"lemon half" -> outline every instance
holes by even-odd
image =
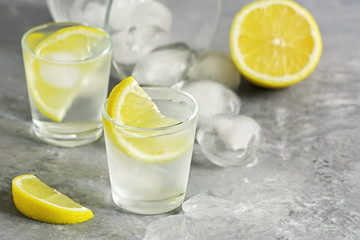
[[[307,77],[315,68],[320,58],[322,50],[322,42],[320,32],[317,24],[309,12],[304,8],[295,2],[288,0],[260,0],[249,4],[240,10],[235,17],[232,24],[230,35],[230,49],[233,60],[243,75],[255,84],[263,87],[274,88],[279,88],[288,86],[296,83]]]

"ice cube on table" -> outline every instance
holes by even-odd
[[[245,165],[255,161],[257,157],[257,153],[263,140],[261,128],[255,120],[247,116],[240,115],[219,114],[212,117],[207,124],[203,126],[198,130],[196,138],[200,146],[202,151],[207,158],[216,165],[224,167],[228,166]]]
[[[241,100],[239,96],[234,92],[230,89],[219,83],[213,81],[207,80],[195,80],[191,81],[182,81],[172,87],[182,90],[192,95],[197,101],[199,105],[199,109],[198,126],[200,127],[206,124],[210,117],[217,114],[226,113],[232,113],[236,114],[239,113],[241,106]]]
[[[219,240],[217,239],[227,240],[240,239],[242,229],[240,223],[239,219],[246,209],[246,208],[242,203],[233,202],[215,195],[210,190],[195,196],[183,203],[182,207],[185,213],[186,239],[201,240]]]
[[[145,56],[150,52],[159,46],[168,44],[170,41],[170,37],[169,33],[156,26],[150,25],[148,26],[134,26],[112,34],[113,46],[113,53],[115,61],[118,63],[126,65],[134,65],[137,61]]]
[[[195,59],[195,55],[194,51],[189,48],[186,44],[182,43],[176,43],[163,46],[155,49],[137,62],[133,71],[132,76],[142,85],[147,85],[170,86],[181,80],[186,73],[190,65],[192,65]]]
[[[239,71],[233,62],[230,56],[224,52],[218,51],[207,51],[198,57],[196,61],[193,66],[189,69],[188,76],[189,79],[206,79],[218,82],[230,88],[235,90],[239,87],[240,83],[240,73]]]
[[[243,204],[227,200],[215,194],[208,190],[193,197],[184,202],[182,205],[184,212],[179,214],[162,218],[153,222],[148,225],[145,235],[144,240],[181,240],[185,239],[192,240],[216,240],[221,239],[228,240],[239,239],[242,230],[238,220],[246,210],[246,208]]]
[[[212,191],[208,190],[201,193],[187,200],[182,204],[182,208],[186,215],[187,216],[192,216],[196,218],[207,217],[213,217],[220,216],[231,215],[235,216],[244,212],[247,208],[242,204],[233,202],[229,200],[220,197],[215,194]]]
[[[185,216],[182,214],[178,214],[180,215],[176,215],[164,217],[157,220],[149,224],[146,231],[145,236],[143,240],[182,240],[186,239]]]

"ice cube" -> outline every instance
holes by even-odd
[[[215,195],[211,191],[207,191],[189,199],[182,205],[185,212],[186,239],[203,240],[215,240],[220,239],[225,240],[242,239],[240,238],[242,231],[239,219],[246,209],[244,205],[240,203],[233,202]]]
[[[132,74],[137,81],[142,85],[149,85],[170,86],[181,80],[186,73],[189,67],[195,60],[195,54],[186,44],[182,43],[175,43],[157,48],[148,54],[143,58],[139,60],[135,66],[134,70]]]
[[[39,64],[39,72],[44,81],[45,81],[50,85],[57,88],[65,89],[69,89],[74,87],[79,84],[80,84],[81,80],[81,72],[79,68],[75,66],[65,65],[42,61],[40,61]]]
[[[180,215],[175,215],[161,218],[149,224],[146,231],[145,235],[144,240],[182,240],[186,239],[185,218],[183,214],[178,214]]]
[[[111,35],[112,33],[125,30],[129,25],[129,20],[131,17],[136,8],[143,2],[149,0],[113,0],[112,5],[110,10],[109,27]]]
[[[113,42],[113,54],[116,62],[122,65],[133,66],[142,57],[154,49],[162,45],[168,44],[170,41],[170,30],[172,22],[172,15],[169,9],[163,4],[157,1],[145,0],[118,0],[113,2],[113,6],[110,15],[110,24],[109,24]]]
[[[167,45],[170,41],[170,37],[169,33],[160,28],[156,26],[148,25],[150,26],[135,26],[113,34],[112,39],[114,44],[113,49],[113,54],[115,59],[117,63],[128,65],[132,65],[136,63],[139,59],[143,57],[154,49],[162,45]]]
[[[142,26],[155,26],[160,28],[170,33],[172,22],[172,14],[170,10],[166,6],[160,2],[155,0],[151,1],[147,0],[149,1],[144,1],[140,4],[138,4],[129,17],[126,22],[127,27]]]
[[[79,0],[74,1],[72,0],[68,0],[62,5],[71,5],[65,13],[65,19],[55,19],[58,21],[69,21],[69,20],[77,22],[86,23],[93,26],[100,27],[104,27],[107,3],[109,1],[102,1],[104,2],[99,1]]]
[[[178,88],[192,95],[197,101],[199,105],[199,111],[198,126],[200,127],[206,124],[209,118],[213,115],[224,113],[239,113],[241,106],[241,101],[239,97],[230,89],[219,83],[213,81],[207,80],[198,80],[194,81],[185,81],[181,82],[173,87]]]
[[[200,146],[197,142],[195,142],[193,147],[192,160],[191,159],[192,164],[195,164],[203,166],[209,166],[209,167],[213,166],[213,165],[202,152]]]
[[[255,120],[247,116],[241,115],[220,114],[212,117],[207,124],[203,126],[198,130],[196,138],[201,147],[202,151],[207,158],[216,165],[223,166],[245,165],[256,160],[257,154],[258,151],[262,142],[262,135],[261,128]]]
[[[242,232],[241,227],[239,223],[239,219],[247,208],[242,203],[233,202],[218,196],[210,191],[205,191],[185,201],[182,206],[184,213],[182,213],[172,216],[165,217],[151,223],[147,228],[144,240],[166,240],[170,239],[175,240],[181,240],[185,239],[192,240],[216,240],[221,239],[228,240],[239,239]]]
[[[188,78],[193,79],[206,79],[218,82],[230,88],[235,90],[239,87],[240,83],[240,75],[239,71],[228,54],[220,51],[208,51],[199,56],[196,61],[194,65],[189,69]]]
[[[195,218],[201,218],[221,216],[236,216],[244,212],[247,208],[242,204],[233,202],[218,196],[216,196],[220,194],[214,194],[212,191],[208,190],[201,193],[189,199],[182,204],[182,208],[186,215],[187,216],[191,216]]]

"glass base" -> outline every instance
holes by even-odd
[[[154,214],[159,214],[168,212],[175,209],[179,206],[181,205],[184,200],[185,196],[185,194],[181,194],[174,197],[157,201],[142,201],[131,199],[127,199],[116,196],[113,195],[113,199],[116,205],[117,205],[122,209],[126,211],[134,213],[147,215]]]
[[[102,124],[100,124],[91,129],[84,129],[71,133],[67,131],[59,131],[61,128],[57,128],[55,132],[51,129],[39,126],[35,122],[32,127],[32,131],[37,138],[46,143],[57,146],[64,147],[74,147],[83,145],[88,144],[95,141],[101,137],[102,133]]]

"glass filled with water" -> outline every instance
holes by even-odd
[[[197,117],[199,108],[197,103],[193,97],[186,93],[178,90],[162,87],[144,87],[145,92],[149,95],[162,114],[176,120],[178,124],[156,128],[140,128],[128,126],[111,118],[107,112],[107,100],[102,109],[103,121],[112,195],[114,202],[124,210],[140,214],[157,214],[170,211],[181,205],[185,197],[195,136]]]
[[[102,103],[106,99],[109,79],[112,48],[111,39],[107,33],[102,30],[76,23],[65,22],[63,23],[51,23],[38,26],[26,32],[22,38],[21,42],[23,53],[23,57],[33,124],[33,131],[38,138],[45,142],[59,146],[72,147],[92,142],[99,138],[102,133],[101,115],[100,111]]]

